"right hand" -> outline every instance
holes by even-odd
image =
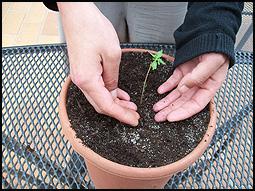
[[[129,95],[118,87],[119,66],[121,57],[121,50],[119,41],[115,30],[111,23],[98,9],[92,2],[79,2],[71,3],[65,2],[63,3],[57,3],[61,16],[65,36],[67,45],[70,65],[70,75],[73,83],[77,85],[85,95],[87,99],[97,112],[103,114],[113,117],[122,122],[133,126],[137,126],[140,115],[136,112],[137,108],[136,104],[130,101]]]

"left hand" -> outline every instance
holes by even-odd
[[[162,84],[158,89],[158,93],[161,94],[171,91],[168,95],[159,101],[153,106],[153,110],[158,113],[155,116],[155,120],[158,122],[162,122],[167,120],[171,122],[176,121],[183,120],[190,117],[204,109],[213,97],[217,91],[221,86],[226,77],[229,65],[229,58],[225,54],[217,53],[205,53],[186,62],[178,66],[174,71],[167,81]]]

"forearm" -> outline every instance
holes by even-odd
[[[100,12],[94,4],[95,3],[87,2],[78,3],[80,2],[71,3],[67,2],[59,3],[60,2],[57,3],[60,14],[66,41],[68,46],[69,50],[77,50],[77,44],[80,44],[80,46],[88,46],[92,43],[94,39],[91,38],[91,34],[95,33],[97,30],[97,26],[95,25],[95,21],[99,18],[101,13]],[[81,44],[81,41],[86,42],[86,43]],[[73,54],[76,52],[69,52]],[[85,47],[83,47],[78,48],[81,49]]]
[[[76,37],[80,39],[80,37],[74,34],[84,34],[85,31],[82,31],[90,27],[93,26],[93,17],[97,17],[98,10],[94,4],[95,3],[87,2],[83,2],[81,3],[77,2],[73,3],[65,2],[58,2],[57,4],[61,17],[63,26],[65,33],[68,37]],[[85,27],[88,26],[90,26],[89,27]]]
[[[234,47],[236,36],[241,24],[241,14],[243,7],[243,2],[224,3],[226,2],[204,2],[206,3],[198,2],[190,2],[188,6],[188,10],[183,24],[175,31],[174,35],[176,43],[176,59],[174,64],[176,66],[187,61],[204,53],[213,52],[217,52],[226,54],[230,60],[230,67],[234,64],[235,60],[234,55]]]

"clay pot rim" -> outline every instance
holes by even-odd
[[[194,150],[187,155],[181,159],[173,163],[164,166],[147,168],[133,167],[128,166],[117,163],[109,160],[101,156],[93,151],[89,148],[83,145],[81,140],[75,137],[75,131],[71,127],[68,117],[66,107],[66,101],[67,91],[72,79],[68,76],[65,82],[62,87],[60,95],[59,106],[59,112],[60,120],[62,127],[62,132],[71,144],[74,150],[84,157],[86,161],[95,165],[102,170],[107,171],[109,173],[124,177],[136,179],[157,179],[165,177],[169,177],[169,175],[176,173],[185,169],[195,162],[205,151],[209,145],[214,134],[216,127],[216,110],[215,106],[214,99],[212,98],[209,105],[210,115],[210,119],[207,130],[204,136],[200,142]],[[126,48],[121,50],[124,52],[146,52],[148,51],[152,53],[157,52],[152,50],[133,48]],[[170,61],[174,61],[174,58],[168,55],[164,54],[163,55],[164,58]]]

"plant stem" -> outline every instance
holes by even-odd
[[[146,75],[143,85],[142,93],[140,99],[140,104],[142,104],[142,101],[145,89],[146,83],[149,73],[151,69],[151,63],[150,65]]]

